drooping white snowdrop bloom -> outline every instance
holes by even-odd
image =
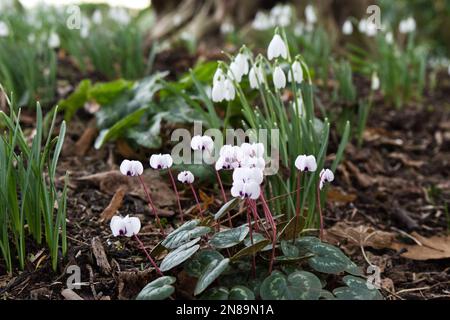
[[[367,36],[372,37],[376,35],[378,31],[378,28],[374,21],[367,21],[369,20],[362,18],[364,19],[361,19],[358,25],[358,29],[360,33],[366,34]]]
[[[283,40],[279,34],[275,34],[270,43],[269,44],[267,54],[269,60],[280,57],[287,59],[287,47]]]
[[[236,168],[233,173],[233,184],[231,189],[231,193],[233,197],[248,198],[255,200],[259,198],[260,194],[260,185],[263,180],[263,173],[261,169],[255,168]]]
[[[247,75],[249,71],[249,58],[248,54],[241,52],[235,57],[234,61],[239,68],[240,68],[243,75]]]
[[[372,73],[371,82],[371,89],[374,91],[379,90],[380,86],[380,80],[377,73],[375,72]]]
[[[53,49],[58,48],[60,45],[60,39],[57,33],[53,32],[52,32],[49,37],[48,42],[48,46]]]
[[[125,8],[119,7],[111,7],[109,11],[109,15],[112,20],[114,20],[120,24],[125,25],[129,24],[129,23],[131,20],[131,18],[128,12]]]
[[[272,25],[272,26],[276,26],[285,27],[289,25],[291,21],[292,15],[292,11],[291,6],[287,5],[278,4],[272,8],[270,12],[270,21]]]
[[[211,137],[209,136],[203,135],[205,136],[195,135],[191,140],[191,148],[194,150],[205,150],[211,152],[214,148],[214,143]]]
[[[343,25],[342,28],[342,33],[345,35],[351,35],[353,32],[353,25],[351,21],[350,20],[346,20]]]
[[[286,78],[285,74],[280,66],[276,66],[273,73],[273,82],[276,89],[280,89],[285,88],[286,84]]]
[[[296,83],[300,84],[303,80],[303,70],[301,64],[297,59],[292,65],[291,70],[289,70],[288,77],[288,81],[291,82],[292,82],[292,78],[294,79]],[[293,78],[292,76],[293,73]]]
[[[143,174],[143,166],[141,162],[139,161],[133,160],[129,160],[125,159],[127,160],[123,160],[120,166],[120,171],[123,175],[130,176],[139,176]]]
[[[252,27],[256,30],[260,30],[260,31],[269,29],[270,28],[273,26],[269,15],[267,13],[260,11],[259,10],[256,14],[254,19],[252,23]]]
[[[99,25],[101,24],[103,20],[103,16],[101,11],[98,9],[96,9],[93,14],[92,17],[92,22],[95,24]]]
[[[250,87],[253,89],[259,89],[260,87],[264,82],[264,72],[262,67],[258,64],[256,64],[250,69],[249,74],[249,79]]]
[[[194,181],[194,175],[189,171],[183,171],[179,173],[177,177],[179,182],[186,184],[192,184]]]
[[[294,35],[297,37],[299,37],[303,35],[304,33],[305,27],[303,23],[302,22],[298,22],[295,24],[294,31]]]
[[[313,172],[317,170],[317,165],[316,158],[312,155],[300,155],[296,158],[295,163],[295,165],[297,169],[303,172]]]
[[[9,28],[7,24],[4,21],[0,21],[0,37],[7,37],[9,34]]]
[[[305,9],[305,14],[306,20],[308,23],[309,24],[315,24],[317,21],[317,16],[314,7],[311,5],[307,5]]]
[[[167,169],[171,167],[173,163],[173,160],[170,154],[153,154],[150,158],[150,166],[154,169],[160,170]]]
[[[393,35],[394,34],[390,31],[386,33],[385,38],[385,39],[388,44],[392,44],[394,39]]]
[[[224,100],[225,96],[225,87],[224,89],[225,83],[225,79],[221,79],[213,83],[212,91],[211,92],[211,97],[213,102],[220,102]]]
[[[319,188],[322,189],[323,189],[325,183],[329,183],[333,181],[334,180],[334,176],[333,172],[329,169],[322,169],[319,175],[320,179]]]
[[[416,22],[414,18],[412,17],[407,18],[407,19],[400,21],[399,26],[399,32],[404,34],[414,32],[416,29]]]
[[[225,34],[223,35],[229,34],[235,31],[235,27],[232,22],[233,21],[227,20],[221,24],[220,29],[221,34]]]
[[[215,167],[217,171],[224,169],[225,170],[229,170],[234,169],[240,167],[244,159],[244,155],[240,147],[228,145],[224,145],[220,150],[218,159],[216,162]]]
[[[129,217],[128,215],[125,217],[115,216],[111,219],[110,226],[113,236],[117,237],[118,236],[122,236],[131,237],[139,233],[141,227],[141,223],[139,218],[135,217]]]
[[[229,67],[229,70],[227,74],[228,77],[240,83],[244,74],[243,71],[244,71],[238,63],[234,60],[235,61],[232,61]]]
[[[235,88],[233,83],[231,79],[227,78],[224,82],[224,99],[227,101],[231,101],[235,99]]]

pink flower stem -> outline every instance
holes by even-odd
[[[221,190],[222,196],[224,203],[228,202],[224,189],[222,181],[219,173],[218,170],[215,170],[217,179],[218,182]],[[230,212],[227,213],[229,225],[230,228],[233,228],[231,217],[231,216]]]
[[[301,199],[300,195],[301,183],[301,171],[299,171],[297,177],[297,188],[296,207],[296,216],[294,229],[294,233],[293,242],[295,242],[297,237],[297,227],[299,220],[300,213],[301,207]]]
[[[184,221],[183,213],[182,209],[179,195],[174,178],[172,172],[170,168],[168,168],[168,170],[171,182],[175,192],[177,198],[177,202],[180,216],[181,222],[182,224]]]
[[[142,242],[136,234],[135,233],[134,237],[136,241],[137,241],[152,265],[160,276],[163,276],[163,274],[153,259],[150,255],[145,248],[144,244]]]
[[[322,242],[323,238],[324,224],[323,218],[323,215],[321,206],[320,189],[320,184],[318,184],[317,187],[317,204],[319,212],[320,222],[320,239]]]
[[[162,234],[164,235],[165,233],[163,228],[159,217],[155,206],[152,200],[148,189],[143,180],[141,176],[138,176],[138,178],[142,186],[147,197],[148,203],[148,205],[151,211],[152,211],[156,218],[156,220]]]
[[[193,186],[191,182],[190,185],[189,183],[192,192],[196,201],[198,208],[200,217],[203,218],[203,215],[201,206],[196,192],[194,187]]]
[[[250,208],[250,207],[247,201],[247,218],[249,227],[249,231],[251,244],[252,246],[254,244],[253,235],[253,229],[251,221]],[[254,253],[252,256],[252,273],[254,279],[256,276],[256,258]]]
[[[265,212],[266,218],[269,222],[272,228],[272,252],[269,269],[269,274],[271,274],[273,269],[273,266],[275,258],[275,250],[277,235],[277,230],[276,225],[269,207],[268,206],[264,196],[264,193],[261,187],[261,198],[263,203],[263,207]]]

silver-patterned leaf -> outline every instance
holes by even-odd
[[[191,257],[200,247],[200,246],[196,243],[200,241],[200,238],[197,238],[179,247],[173,251],[168,254],[161,263],[160,269],[163,272],[167,271],[179,265]]]
[[[213,235],[209,242],[210,245],[215,248],[218,249],[230,248],[242,242],[247,235],[249,231],[248,226],[244,225],[239,227],[220,232]]]
[[[194,295],[197,295],[204,291],[212,282],[218,278],[221,274],[229,265],[230,259],[227,258],[222,260],[215,260],[211,261],[209,265],[205,269],[203,273],[198,280],[196,287],[194,291]]]
[[[163,276],[148,284],[143,288],[136,298],[136,300],[163,300],[167,298],[172,295],[175,290],[172,284],[176,281],[175,277],[167,276]]]

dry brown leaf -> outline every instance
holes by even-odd
[[[110,171],[89,175],[74,179],[77,183],[86,182],[92,183],[98,186],[101,191],[107,194],[114,194],[120,187],[124,188],[126,194],[128,194],[139,197],[144,200],[147,200],[145,192],[140,184],[139,179],[125,176],[117,170]],[[172,207],[176,202],[176,196],[168,184],[168,179],[163,179],[157,171],[148,169],[144,171],[142,178],[150,191],[153,201],[158,208],[165,207]],[[171,215],[169,211],[160,210],[161,214],[166,216]]]
[[[98,133],[98,129],[90,126],[91,127],[86,128],[81,136],[75,144],[75,155],[79,156],[79,157],[83,156],[88,152],[92,145]]]
[[[91,245],[92,251],[96,259],[97,264],[100,268],[104,274],[110,274],[112,270],[111,265],[110,265],[102,243],[100,239],[98,237],[94,237],[92,240]]]
[[[421,245],[418,244],[414,245],[409,245],[397,242],[393,243],[394,244],[390,247],[398,251],[406,249],[407,251],[401,254],[402,257],[415,260],[430,260],[445,259],[450,258],[450,236],[436,236],[429,238],[424,237],[413,231],[412,235],[415,239],[421,243]]]
[[[327,192],[327,199],[331,201],[331,202],[335,202],[343,204],[345,204],[353,202],[356,200],[357,196],[356,194],[349,194],[344,192],[340,189],[336,188],[330,188]]]
[[[103,211],[100,216],[100,222],[109,221],[115,214],[117,210],[121,207],[125,193],[125,189],[124,187],[120,187],[115,193],[109,204]]]

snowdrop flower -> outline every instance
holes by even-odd
[[[267,54],[269,60],[280,57],[287,59],[287,47],[283,40],[279,34],[275,34],[270,43],[269,44]]]
[[[305,9],[305,13],[306,21],[311,25],[316,23],[317,21],[317,16],[313,6],[311,5],[307,5]]]
[[[87,20],[85,21],[83,21],[80,31],[80,34],[81,38],[85,39],[88,38],[90,30],[90,28],[89,21]]]
[[[233,83],[230,78],[225,75],[220,66],[216,71],[213,78],[213,86],[211,94],[213,102],[220,102],[224,100],[230,101],[234,100],[235,96],[235,89]]]
[[[150,166],[154,169],[160,170],[165,169],[167,169],[171,167],[173,163],[173,161],[172,157],[168,154],[155,154],[150,157]]]
[[[317,167],[316,158],[312,155],[307,155],[309,156],[304,155],[300,155],[296,158],[295,163],[295,165],[297,169],[303,172],[312,172],[316,171]]]
[[[125,25],[129,23],[131,19],[129,15],[127,10],[123,8],[118,7],[114,7],[109,10],[109,14],[110,18],[114,20],[123,25]]]
[[[233,173],[233,184],[231,189],[231,193],[233,197],[248,198],[255,200],[259,198],[260,194],[260,185],[263,180],[263,173],[261,169],[255,168],[236,168]]]
[[[288,5],[281,5],[279,4],[272,8],[270,12],[270,19],[272,26],[276,26],[285,27],[289,25],[291,21],[292,13],[291,7]]]
[[[253,89],[259,89],[259,88],[264,82],[264,72],[261,66],[257,64],[250,69],[249,73],[249,77],[250,87]]]
[[[228,70],[227,76],[232,79],[233,79],[239,83],[241,82],[243,74],[244,74],[243,71],[244,71],[238,63],[234,60],[235,61],[232,61],[229,67],[229,72]]]
[[[255,17],[252,23],[252,27],[256,30],[266,30],[272,27],[273,26],[270,18],[269,15],[261,11],[259,11],[255,16]]]
[[[7,24],[5,22],[1,21],[0,22],[0,37],[7,37],[9,34],[9,28]]]
[[[139,233],[141,227],[141,223],[139,218],[135,217],[129,217],[128,215],[125,217],[115,216],[111,219],[110,226],[112,232],[114,237],[121,236],[131,237]]]
[[[60,39],[57,33],[53,32],[52,32],[48,40],[48,44],[50,48],[54,49],[59,47],[60,45]]]
[[[234,61],[236,64],[242,71],[241,71],[243,75],[247,75],[249,72],[249,58],[248,54],[241,52],[235,57]]]
[[[333,181],[334,180],[334,176],[333,172],[329,169],[322,169],[319,175],[320,179],[320,181],[319,188],[322,189],[325,183],[329,183]]]
[[[344,35],[351,35],[353,32],[353,26],[351,21],[350,20],[346,20],[343,25],[342,27],[342,31]]]
[[[293,101],[292,106],[294,109],[294,111],[298,117],[303,117],[303,116],[305,113],[303,100],[301,96],[300,95],[297,99],[297,106]]]
[[[294,35],[298,37],[302,36],[304,32],[304,30],[305,28],[303,23],[302,22],[298,22],[298,24],[297,22],[294,28]]]
[[[404,34],[414,32],[416,29],[416,22],[414,18],[412,17],[407,18],[407,19],[400,21],[399,26],[399,32]]]
[[[215,165],[216,170],[218,171],[223,169],[228,170],[234,169],[240,167],[244,157],[243,153],[240,147],[228,145],[224,145],[221,149],[219,153],[219,157]]]
[[[385,39],[388,44],[392,44],[394,39],[393,37],[393,33],[390,31],[386,33],[385,38]]]
[[[296,83],[300,84],[303,80],[303,70],[301,64],[297,59],[292,65],[291,70],[289,70],[288,77],[288,81],[291,82],[292,82],[292,77]],[[292,76],[293,73],[293,78]]]
[[[273,73],[273,82],[276,89],[280,89],[285,88],[286,84],[286,77],[281,67],[280,66],[276,66]]]
[[[372,73],[371,82],[371,90],[375,91],[380,89],[380,80],[376,72],[374,72]]]
[[[131,160],[123,160],[120,166],[120,171],[123,175],[130,176],[139,176],[143,174],[143,166],[141,162],[139,161]]]
[[[224,99],[227,101],[231,101],[235,99],[235,88],[231,79],[227,78],[224,82]]]
[[[378,31],[378,29],[375,23],[371,22],[369,23],[368,21],[366,29],[366,32],[365,32],[367,36],[372,37],[376,35]]]
[[[235,28],[231,21],[229,20],[227,20],[221,24],[220,31],[223,34],[228,34],[234,32]]]
[[[194,181],[194,175],[189,171],[183,171],[179,173],[177,177],[179,182],[186,184],[192,184]]]
[[[191,147],[194,151],[197,150],[205,150],[210,152],[212,151],[214,147],[214,143],[211,137],[204,135],[206,136],[195,135],[191,140]]]
[[[103,18],[102,13],[99,9],[95,10],[92,16],[92,19],[93,23],[98,25],[102,23]]]

